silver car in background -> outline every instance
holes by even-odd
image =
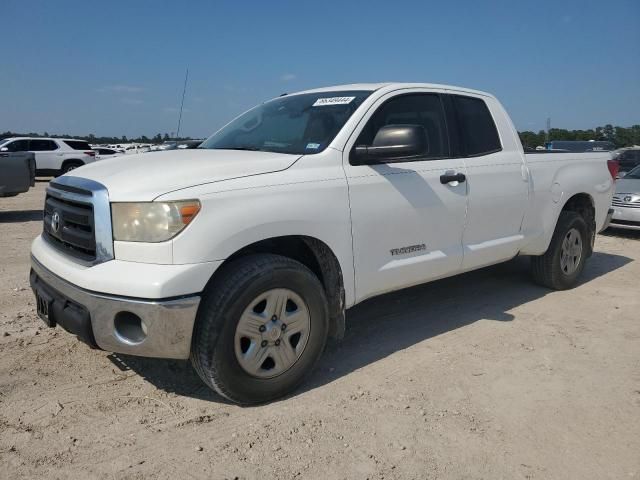
[[[610,225],[611,227],[635,230],[640,230],[640,166],[637,166],[616,182],[616,192],[612,199],[613,213]]]

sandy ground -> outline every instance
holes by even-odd
[[[0,201],[0,478],[21,478],[265,478],[379,479],[444,478],[593,478],[640,478],[640,234],[617,233],[600,236],[580,286],[569,292],[552,292],[533,285],[528,278],[528,262],[524,259],[368,301],[349,312],[347,336],[342,345],[331,345],[306,386],[289,398],[260,407],[244,408],[226,403],[205,388],[186,362],[117,357],[85,346],[60,329],[50,330],[37,318],[28,281],[30,241],[39,233],[45,181],[27,194]]]

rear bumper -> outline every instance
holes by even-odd
[[[97,293],[83,289],[57,276],[33,257],[30,278],[32,289],[39,292],[40,296],[49,300],[49,326],[59,325],[91,346],[118,353],[149,357],[184,359],[189,357],[192,333],[200,300],[200,295],[188,295],[165,299],[142,299]]]

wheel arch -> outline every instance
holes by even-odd
[[[60,170],[62,171],[64,170],[66,165],[68,165],[72,163],[82,165],[80,166],[85,165],[84,161],[78,158],[72,158],[68,159],[65,159],[61,165]]]
[[[558,218],[556,220],[556,225],[561,213],[565,211],[572,211],[578,213],[584,219],[588,229],[589,241],[587,244],[588,248],[587,256],[591,256],[595,240],[596,228],[596,223],[595,216],[596,212],[594,199],[589,193],[580,192],[569,197],[558,214]]]
[[[241,248],[226,258],[208,281],[207,286],[211,284],[233,261],[248,255],[266,253],[280,255],[298,261],[307,267],[317,276],[324,287],[328,302],[330,322],[329,336],[339,340],[343,339],[345,328],[345,290],[343,270],[337,257],[330,247],[324,242],[314,237],[302,235],[287,235],[278,237],[273,237],[257,241]]]

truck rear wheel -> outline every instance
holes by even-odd
[[[588,242],[589,242],[587,225],[582,216],[575,212],[569,211],[563,211],[560,215],[551,241],[546,253],[540,256],[532,257],[532,272],[534,280],[541,285],[557,290],[564,290],[575,286],[577,279],[582,272],[589,251]]]
[[[294,260],[277,255],[259,254],[240,258],[227,265],[206,289],[199,310],[192,341],[191,360],[196,371],[206,384],[228,400],[243,404],[262,403],[285,395],[295,389],[314,367],[325,346],[329,327],[327,300],[321,282],[306,266]]]

